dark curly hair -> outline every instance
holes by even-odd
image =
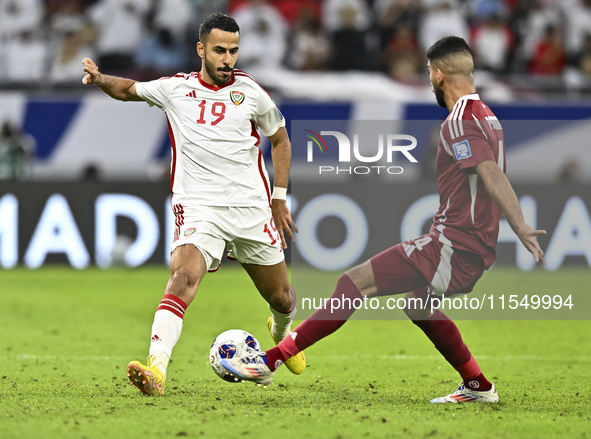
[[[451,55],[468,54],[472,57],[472,51],[464,39],[456,36],[448,36],[440,39],[430,47],[427,53],[427,57],[431,62],[441,60]]]
[[[214,13],[206,18],[200,26],[199,31],[199,38],[201,42],[210,34],[213,29],[219,29],[223,31],[234,33],[240,31],[239,26],[233,18],[226,14],[218,13]]]

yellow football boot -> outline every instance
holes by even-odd
[[[143,393],[147,395],[162,395],[164,387],[165,380],[162,373],[154,364],[155,356],[150,356],[147,360],[148,365],[146,367],[137,361],[132,361],[127,368],[127,374],[131,383]]]
[[[306,360],[304,352],[300,352],[292,357],[288,359],[284,362],[285,366],[294,374],[298,375],[304,372],[306,367]],[[267,319],[267,326],[270,333],[271,337],[276,345],[278,344],[280,340],[276,340],[272,332],[272,326],[274,321],[272,316]]]

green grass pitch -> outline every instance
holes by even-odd
[[[129,361],[147,357],[152,318],[169,273],[165,267],[105,270],[91,269],[79,271],[62,267],[48,267],[34,271],[20,269],[0,271],[0,433],[2,439],[29,438],[160,438],[168,437],[211,438],[273,437],[294,438],[421,438],[426,437],[581,438],[591,436],[591,381],[588,374],[591,363],[591,321],[458,321],[459,328],[486,375],[497,384],[502,401],[495,405],[431,405],[429,399],[451,392],[460,380],[456,372],[442,359],[426,337],[408,321],[352,321],[307,351],[309,367],[302,376],[291,375],[284,367],[278,371],[275,383],[266,389],[247,383],[229,384],[216,377],[207,362],[209,347],[215,336],[227,329],[242,328],[254,334],[265,348],[272,344],[264,326],[269,311],[245,274],[236,266],[227,263],[219,273],[206,276],[197,297],[185,317],[183,335],[174,352],[164,397],[154,398],[143,396],[127,383],[125,368]],[[549,273],[536,270],[525,274],[525,286],[532,294],[554,289],[573,290],[591,286],[591,272],[582,268]],[[494,293],[499,286],[510,293],[517,271],[499,267],[484,276],[476,290]]]

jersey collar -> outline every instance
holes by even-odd
[[[478,93],[470,93],[472,94],[465,95],[459,98],[459,99],[454,106],[454,107],[463,100],[480,100]]]
[[[229,81],[225,84],[221,86],[217,87],[210,84],[204,81],[201,76],[200,72],[197,72],[197,77],[201,85],[208,89],[213,91],[217,91],[229,86],[233,84],[235,79],[234,72],[233,72],[231,77]]]
[[[450,115],[452,114],[455,109],[461,105],[464,100],[480,100],[479,95],[476,93],[470,93],[472,94],[465,95],[461,97],[458,99],[450,113]]]

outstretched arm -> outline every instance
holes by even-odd
[[[536,239],[540,235],[546,234],[546,230],[533,230],[533,228],[525,223],[517,197],[509,181],[504,173],[494,161],[485,161],[476,166],[476,172],[482,178],[487,190],[495,202],[500,207],[511,227],[523,244],[533,255],[536,263],[541,262],[544,266],[546,261],[542,258],[544,253]]]
[[[272,144],[272,158],[275,175],[274,182],[274,194],[277,194],[277,189],[282,189],[287,190],[288,185],[291,157],[291,144],[285,127],[280,127],[274,135],[268,137]],[[293,221],[286,203],[285,199],[272,198],[272,210],[275,223],[280,235],[283,248],[287,248],[287,244],[284,233],[286,231],[291,240],[295,242],[295,236],[291,228],[297,233],[298,231],[297,227]]]
[[[93,84],[98,86],[103,91],[110,96],[115,99],[123,101],[141,101],[142,99],[137,95],[135,86],[136,81],[129,79],[121,78],[103,74],[99,72],[97,65],[89,58],[84,58],[82,62],[84,71],[86,74],[82,81],[85,84]]]

